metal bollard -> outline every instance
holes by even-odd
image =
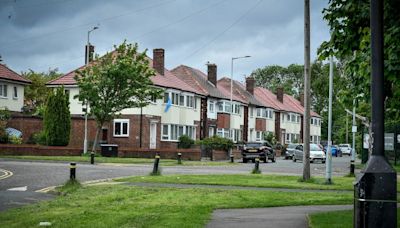
[[[259,163],[260,159],[258,158],[259,157],[255,158],[255,166],[254,171],[255,173],[259,173]]]
[[[94,164],[94,159],[95,155],[94,152],[91,152],[90,156],[91,158],[90,163],[93,164]]]
[[[159,174],[158,173],[159,165],[160,156],[157,154],[155,157],[154,163],[153,170],[152,174],[155,175]]]
[[[70,180],[75,180],[76,178],[76,163],[70,163]]]
[[[230,158],[230,162],[233,163],[234,163],[234,157],[231,153]]]
[[[182,164],[182,163],[181,159],[182,155],[180,152],[176,155],[178,155],[177,160],[178,160],[178,164]]]
[[[350,175],[354,175],[355,170],[355,166],[353,162],[350,164]]]

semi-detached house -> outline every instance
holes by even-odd
[[[24,105],[24,86],[31,84],[30,80],[26,79],[3,64],[0,64],[0,109],[7,109],[13,112],[21,112]]]
[[[164,94],[163,98],[154,100],[147,106],[142,108],[130,108],[122,110],[119,117],[107,125],[102,128],[101,141],[116,144],[125,148],[148,148],[152,149],[165,148],[176,148],[179,136],[186,134],[193,139],[198,139],[200,134],[201,97],[204,97],[204,93],[193,88],[177,77],[164,67],[164,49],[153,49],[153,59],[149,59],[150,65],[156,70],[156,75],[151,78],[154,86],[164,89]],[[75,70],[63,76],[48,83],[48,87],[56,87],[63,86],[69,92],[70,110],[72,115],[83,115],[83,103],[73,97],[79,93],[79,89],[74,78],[76,74]],[[172,104],[170,108],[166,111],[168,99],[170,99]]]

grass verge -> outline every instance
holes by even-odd
[[[56,186],[55,192],[56,194],[65,195],[72,193],[76,191],[80,188],[82,187],[82,186],[79,181],[75,180],[68,180],[64,185],[57,187]]]
[[[230,190],[193,188],[189,189],[159,188],[135,187],[120,185],[93,186],[77,188],[74,193],[58,197],[54,200],[7,211],[0,214],[0,227],[37,227],[39,223],[44,221],[52,223],[52,227],[204,227],[210,218],[213,210],[220,208],[245,208],[268,207],[295,205],[346,204],[351,204],[353,195],[349,193],[307,193],[265,192],[255,193],[254,191],[240,190]]]
[[[340,211],[326,212],[314,214],[309,215],[309,224],[310,228],[334,228],[339,227],[344,228],[348,227],[349,228],[353,227],[353,210],[347,210],[343,211]],[[400,210],[397,210],[397,224],[400,224]]]
[[[85,162],[90,163],[90,156],[0,156],[0,158],[6,158],[26,160],[51,161],[79,162]],[[232,163],[225,161],[182,161],[182,164],[178,164],[177,160],[167,159],[160,159],[160,165],[165,166],[223,166],[227,165],[230,166],[234,165],[238,165],[238,163]],[[109,163],[132,164],[153,164],[154,159],[146,158],[130,158],[108,157],[104,157],[98,156],[100,157],[95,157],[95,163]]]
[[[197,184],[220,185],[242,186],[257,187],[284,188],[312,189],[331,190],[353,190],[353,186],[352,182],[356,179],[353,177],[333,177],[333,184],[327,185],[324,178],[320,177],[313,177],[310,181],[304,182],[300,182],[298,176],[267,175],[236,175],[176,175],[154,176],[139,176],[119,179],[116,181],[137,182],[153,182],[166,183]]]

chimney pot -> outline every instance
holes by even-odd
[[[164,75],[164,71],[165,67],[164,62],[164,56],[165,52],[164,49],[160,48],[156,48],[158,49],[153,49],[153,67],[159,74]]]
[[[254,77],[250,76],[246,78],[246,90],[253,95],[254,95],[255,81]]]
[[[276,94],[277,96],[278,102],[279,100],[282,104],[283,102],[283,98],[284,94],[283,87],[278,87],[277,90]]]
[[[207,64],[208,68],[208,81],[212,83],[215,87],[217,84],[217,65],[215,64]]]

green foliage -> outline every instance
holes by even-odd
[[[274,133],[270,132],[264,132],[263,137],[264,135],[264,140],[269,142],[273,144],[271,145],[275,145],[277,141],[275,137]]]
[[[47,100],[46,105],[44,116],[44,133],[47,145],[54,146],[64,146],[68,145],[69,141],[71,124],[71,118],[69,108],[69,96],[64,92],[64,88],[62,87],[56,90],[56,92],[52,92],[49,96]]]
[[[46,145],[46,136],[44,131],[40,131],[40,132],[33,133],[29,138],[28,140],[28,144],[35,144]]]
[[[86,102],[90,105],[90,113],[96,120],[99,133],[104,123],[110,121],[119,114],[122,109],[131,108],[143,107],[149,104],[151,97],[160,98],[162,91],[152,86],[151,77],[155,75],[155,71],[149,66],[149,61],[146,55],[146,51],[139,53],[137,44],[128,44],[124,41],[121,45],[115,47],[115,51],[108,53],[101,57],[96,56],[94,63],[90,65],[82,70],[78,70],[75,78],[80,90],[79,95],[75,96],[81,101]],[[94,145],[98,144],[96,139]]]
[[[22,137],[18,137],[13,135],[9,135],[11,136],[8,136],[8,139],[9,143],[14,144],[22,144]]]
[[[11,117],[11,112],[7,109],[0,109],[0,121],[8,121]]]
[[[62,74],[58,73],[56,68],[47,72],[48,73],[42,72],[40,73],[32,71],[22,73],[23,77],[30,79],[32,83],[25,87],[24,94],[24,105],[27,106],[31,113],[37,113],[39,107],[44,107],[48,96],[51,92],[51,88],[46,87],[46,83],[62,75]],[[44,112],[38,112],[42,114]]]
[[[220,137],[220,136],[215,135],[212,137],[206,138],[202,140],[198,140],[196,143],[203,146],[207,149],[216,150],[221,150],[228,151],[233,148],[234,145],[232,140],[225,138]]]
[[[344,64],[344,69],[343,73],[347,83],[340,96],[343,102],[347,107],[351,107],[353,98],[357,98],[358,102],[357,113],[370,118],[370,73],[371,68],[370,64],[371,60],[370,43],[370,5],[368,0],[352,1],[331,0],[328,7],[323,10],[324,18],[327,22],[330,28],[332,36],[330,40],[322,43],[318,51],[320,59],[325,59],[332,54]],[[385,101],[385,121],[400,120],[400,113],[398,108],[400,105],[400,80],[398,80],[400,73],[400,32],[400,21],[398,17],[400,14],[400,2],[397,0],[386,0],[384,6],[384,57],[385,93],[386,97]]]
[[[68,180],[64,185],[60,186],[55,189],[57,193],[64,196],[75,192],[81,188],[82,187],[81,183],[77,180],[73,179],[75,180]]]
[[[183,135],[179,137],[178,148],[186,149],[191,148],[194,144],[194,140],[188,136],[187,135]]]
[[[8,135],[6,131],[6,128],[8,120],[11,118],[11,114],[9,110],[7,109],[0,109],[0,143],[8,143],[9,137],[8,139]]]

